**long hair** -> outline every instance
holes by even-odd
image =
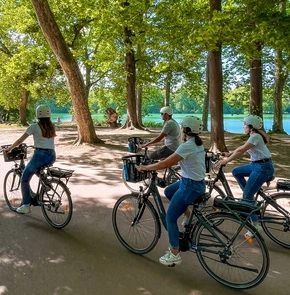
[[[194,133],[192,134],[195,139],[195,143],[197,146],[201,146],[203,143],[203,142],[199,135]]]
[[[50,118],[39,118],[38,120],[38,124],[41,129],[42,135],[43,137],[48,138],[52,138],[56,136],[56,134],[55,127]]]
[[[269,142],[268,138],[264,132],[262,130],[254,128],[253,127],[252,125],[247,125],[250,127],[251,131],[252,131],[261,135],[265,144],[267,144]]]

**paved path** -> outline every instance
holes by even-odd
[[[69,184],[72,193],[74,205],[74,213],[70,224],[64,230],[56,230],[49,226],[42,215],[40,208],[32,208],[32,213],[28,215],[20,215],[10,211],[4,202],[2,185],[5,172],[9,169],[12,163],[4,163],[1,157],[0,162],[1,171],[0,180],[1,185],[0,194],[0,231],[1,235],[0,252],[0,294],[21,295],[64,295],[68,294],[81,295],[184,295],[209,295],[224,294],[283,295],[289,294],[289,277],[290,251],[282,248],[265,238],[270,251],[271,265],[268,276],[260,286],[246,291],[237,291],[224,287],[209,277],[199,264],[195,255],[190,253],[183,253],[183,265],[173,268],[169,268],[159,264],[158,259],[164,252],[167,247],[167,236],[164,230],[159,243],[152,252],[144,256],[137,256],[124,249],[118,241],[113,232],[111,221],[112,206],[118,197],[128,192],[120,178],[120,169],[108,169],[104,170],[83,165],[74,166],[75,172]],[[56,163],[63,168],[70,167],[70,163]]]

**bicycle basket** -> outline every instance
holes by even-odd
[[[28,158],[27,157],[27,149],[22,147],[21,145],[17,147],[14,148],[10,153],[6,153],[5,150],[6,149],[10,147],[12,145],[3,145],[1,147],[3,151],[4,160],[5,162],[9,162],[19,160]]]
[[[128,151],[133,153],[137,153],[138,151],[139,145],[143,143],[145,141],[142,138],[138,137],[131,137],[129,138],[128,139]]]
[[[284,179],[278,179],[276,185],[277,190],[290,191],[290,180]]]
[[[66,178],[67,179],[71,177],[74,171],[75,170],[69,170],[56,167],[49,167],[47,170],[48,175],[52,177],[62,178]]]
[[[135,182],[133,183],[139,182],[148,178],[150,174],[148,171],[144,171],[140,172],[135,167],[141,164],[145,164],[145,159],[144,155],[131,155],[133,156],[128,156],[122,157],[123,164],[123,168],[125,179],[128,182]]]

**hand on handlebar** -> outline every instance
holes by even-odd
[[[226,159],[220,159],[215,165],[215,167],[219,168],[223,166],[226,166],[227,162]]]

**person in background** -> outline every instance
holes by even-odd
[[[187,116],[180,122],[181,126],[181,131],[184,142],[176,150],[172,155],[156,163],[148,165],[141,165],[137,167],[137,171],[158,170],[163,169],[179,163],[181,170],[182,179],[181,180],[170,185],[164,191],[165,195],[170,201],[166,216],[166,220],[170,246],[168,252],[158,260],[165,265],[180,264],[182,260],[179,249],[179,231],[177,223],[178,218],[183,214],[187,217],[189,217],[190,211],[188,210],[188,206],[193,203],[200,196],[205,193],[205,151],[202,140],[199,135],[203,127],[202,122],[198,117],[192,116]]]
[[[148,142],[140,145],[141,148],[144,148],[161,141],[164,140],[164,145],[149,155],[150,160],[159,160],[167,157],[174,153],[174,152],[180,144],[180,127],[178,123],[172,118],[173,112],[171,107],[166,106],[160,109],[160,114],[164,123],[163,127],[160,134],[155,138]]]
[[[237,148],[232,152],[228,153],[226,159],[221,159],[216,165],[219,167],[239,158],[243,156],[245,152],[249,153],[251,162],[249,164],[241,165],[233,169],[232,173],[243,191],[243,201],[254,205],[254,197],[256,192],[260,189],[262,185],[274,175],[274,168],[271,157],[271,153],[267,146],[268,140],[266,134],[261,129],[263,126],[263,119],[256,115],[249,115],[244,118],[244,131],[249,137],[245,143]],[[257,215],[252,215],[251,220],[258,230],[261,230],[261,226],[257,225],[258,217]],[[253,236],[249,231],[246,235]]]
[[[56,136],[55,127],[51,120],[51,112],[50,108],[46,105],[39,105],[36,109],[36,117],[38,122],[31,125],[27,128],[23,135],[12,144],[5,152],[9,153],[12,149],[16,147],[26,140],[30,135],[33,135],[34,144],[35,150],[33,155],[31,159],[25,168],[22,174],[21,181],[21,189],[23,200],[23,204],[15,210],[19,213],[25,214],[31,212],[30,208],[31,196],[30,181],[33,175],[37,173],[40,167],[47,165],[53,164],[56,159],[54,140],[55,136]]]

